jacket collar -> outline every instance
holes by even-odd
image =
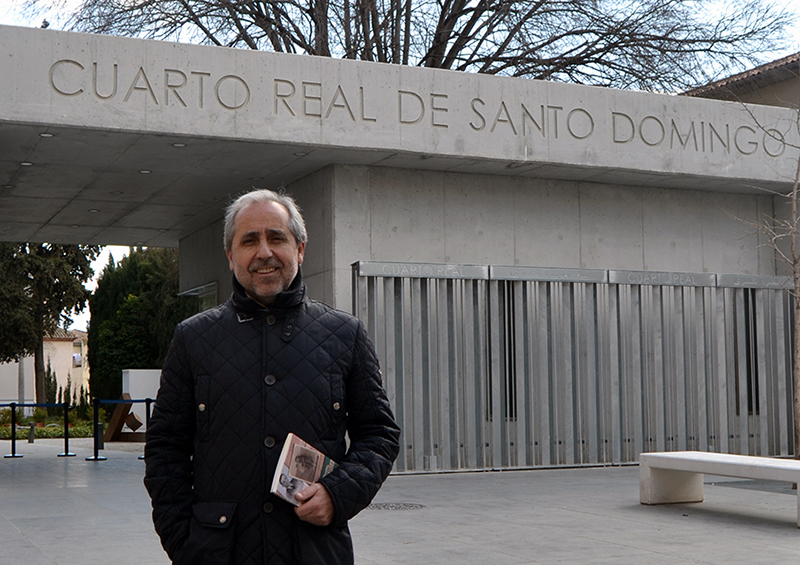
[[[273,303],[270,307],[265,307],[249,296],[234,275],[232,275],[233,291],[231,299],[236,312],[254,315],[260,311],[265,312],[282,313],[291,308],[297,306],[303,302],[306,292],[306,286],[303,281],[302,269],[298,267],[298,273],[288,288],[277,295]]]

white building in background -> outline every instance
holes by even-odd
[[[45,369],[49,364],[56,377],[57,386],[66,391],[69,378],[73,389],[80,393],[81,385],[87,393],[89,389],[89,369],[87,355],[87,333],[79,330],[64,330],[60,328],[52,335],[46,336],[44,340],[44,355]],[[15,362],[0,364],[0,403],[19,402],[19,364]],[[24,391],[24,403],[35,403],[35,388],[34,359],[32,355],[23,359]]]

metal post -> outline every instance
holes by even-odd
[[[150,418],[151,414],[151,407],[152,399],[149,397],[145,399],[146,407],[146,411],[145,429],[146,431],[149,427]],[[138,457],[138,459],[143,460],[145,459],[145,455],[143,454]]]
[[[73,457],[77,454],[69,452],[69,421],[68,416],[69,406],[69,402],[64,401],[63,405],[64,417],[64,452],[57,455],[57,457]]]
[[[100,441],[99,432],[102,429],[99,422],[99,414],[100,404],[99,399],[95,397],[93,400],[93,419],[94,455],[86,458],[87,461],[99,461],[106,460],[107,458],[98,454]]]
[[[4,458],[20,458],[24,456],[16,453],[16,410],[17,404],[12,402],[10,405],[11,413],[11,444],[12,450],[11,454],[4,455]]]

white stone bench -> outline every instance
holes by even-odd
[[[648,505],[678,503],[702,502],[704,474],[759,480],[782,481],[796,483],[800,482],[800,460],[689,451],[675,452],[641,453],[640,458],[640,503]],[[797,523],[800,528],[800,490],[798,490],[797,506],[798,518]]]

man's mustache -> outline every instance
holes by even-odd
[[[274,259],[270,259],[266,261],[259,261],[251,264],[248,270],[251,272],[255,272],[259,270],[259,269],[272,267],[276,268],[280,268],[283,266],[281,262]]]

